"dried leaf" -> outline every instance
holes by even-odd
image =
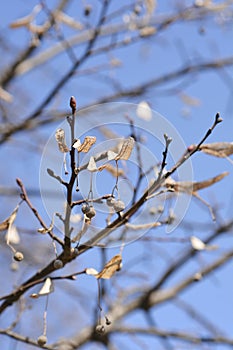
[[[193,185],[193,192],[195,192],[199,190],[210,186],[219,181],[229,174],[229,172],[223,172],[223,173],[216,176],[207,180],[206,180],[199,182],[194,182]]]
[[[98,170],[95,160],[93,156],[92,157],[91,155],[90,160],[88,164],[87,169],[91,172],[93,172],[98,171]]]
[[[95,277],[98,279],[100,278],[105,279],[110,279],[115,273],[115,272],[120,270],[121,269],[122,259],[121,255],[119,254],[117,255],[116,255],[108,262],[106,264],[102,270],[102,271],[98,273]]]
[[[151,109],[149,105],[146,101],[141,101],[138,105],[136,111],[137,116],[142,119],[146,121],[150,121],[152,118],[152,113]]]
[[[9,224],[9,218],[7,218],[7,219],[0,223],[0,231],[4,231],[8,228]]]
[[[172,189],[176,192],[184,192],[192,194],[200,190],[210,186],[219,181],[229,174],[228,172],[224,172],[224,173],[218,175],[210,179],[199,182],[193,182],[185,181],[177,182],[172,179],[167,179],[165,183],[165,185],[168,189]]]
[[[117,155],[115,159],[116,160],[120,160],[118,159],[124,160],[128,160],[130,156],[133,149],[134,145],[135,142],[133,137],[129,137],[129,138],[124,140],[123,144],[120,151]]]
[[[103,166],[98,168],[99,171],[103,171],[101,170],[106,169],[112,176],[116,177],[123,176],[124,174],[124,173],[123,169],[120,169],[111,165],[112,164],[106,164]]]
[[[78,152],[82,152],[87,153],[95,142],[96,142],[96,137],[92,136],[86,136],[83,143],[77,148],[78,150]]]
[[[118,154],[114,152],[110,150],[110,151],[107,152],[108,160],[110,161],[115,159],[117,155]]]
[[[81,146],[81,142],[78,138],[74,143],[72,147],[76,149],[77,149]]]
[[[65,153],[69,151],[68,147],[65,142],[65,131],[61,128],[60,128],[56,130],[55,137],[58,144],[59,150],[63,153]]]
[[[233,142],[216,142],[218,143],[205,144],[201,145],[199,149],[203,152],[210,155],[217,157],[221,157],[222,158],[227,157],[233,154]]]
[[[19,244],[20,242],[20,237],[17,229],[15,225],[10,225],[6,234],[5,238],[7,243],[10,244]]]
[[[89,275],[95,276],[98,275],[98,271],[96,269],[92,268],[86,268],[85,271],[86,274]]]

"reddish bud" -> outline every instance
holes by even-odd
[[[70,101],[70,106],[73,111],[76,110],[76,100],[74,96],[71,96]]]
[[[192,152],[194,150],[195,146],[196,145],[190,145],[191,146],[188,146],[187,150],[189,151],[187,152]]]

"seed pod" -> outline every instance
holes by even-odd
[[[90,207],[88,203],[83,203],[82,207],[81,208],[81,209],[83,213],[83,214],[87,214],[90,210]]]
[[[86,213],[86,216],[90,219],[92,219],[96,214],[96,212],[93,206],[90,206],[90,210]]]
[[[107,197],[106,203],[109,207],[113,207],[115,202],[115,199],[113,197],[109,197],[108,199]]]
[[[53,264],[54,266],[54,268],[59,269],[63,267],[63,263],[60,259],[56,259]]]
[[[43,346],[47,343],[47,337],[44,335],[42,335],[38,337],[37,340],[38,345]]]
[[[115,208],[113,209],[117,212],[120,212],[124,210],[125,209],[125,205],[123,201],[119,200],[116,200],[113,207]]]
[[[22,252],[16,252],[14,255],[14,260],[19,261],[19,262],[23,260],[24,258],[24,256]]]

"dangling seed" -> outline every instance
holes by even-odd
[[[123,201],[119,200],[116,200],[113,207],[115,208],[113,209],[117,212],[120,212],[124,210],[125,209],[125,205]]]
[[[87,203],[83,203],[82,207],[81,208],[81,209],[83,213],[83,214],[87,214],[90,210],[90,205]]]
[[[44,335],[42,335],[38,337],[37,340],[38,345],[43,346],[47,343],[47,337]]]
[[[16,252],[14,255],[14,260],[19,261],[19,262],[23,260],[24,258],[24,256],[22,252]]]
[[[96,212],[93,206],[90,206],[90,210],[86,213],[86,216],[90,219],[92,219],[96,214]]]
[[[112,197],[108,197],[110,198],[107,198],[106,203],[109,207],[113,207],[115,202],[117,201]]]

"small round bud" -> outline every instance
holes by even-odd
[[[88,4],[87,4],[84,9],[84,14],[87,18],[89,16],[92,10],[92,6]]]
[[[22,252],[18,252],[18,250],[14,255],[14,260],[19,261],[19,262],[23,260],[24,258],[24,256]]]
[[[82,207],[81,208],[81,209],[83,213],[83,214],[87,214],[90,210],[90,207],[88,203],[83,203]]]
[[[95,329],[96,333],[100,334],[101,335],[105,333],[105,329],[104,325],[99,325],[101,324],[97,325]]]
[[[107,197],[106,203],[109,207],[113,207],[115,202],[115,199],[113,197],[109,197],[108,199]]]
[[[43,346],[47,343],[47,337],[44,335],[42,335],[38,337],[37,340],[38,345]]]
[[[115,208],[113,209],[117,212],[120,212],[124,210],[125,209],[125,205],[123,201],[119,200],[116,200],[113,207]]]
[[[54,266],[54,268],[59,269],[63,267],[63,263],[60,259],[56,259],[53,264]]]
[[[96,212],[93,206],[90,206],[90,210],[86,213],[86,216],[90,219],[92,219],[96,214]]]

